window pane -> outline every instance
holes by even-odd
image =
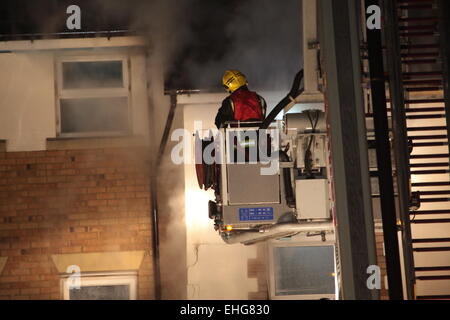
[[[128,99],[125,97],[116,97],[112,98],[93,98],[71,99],[60,99],[61,121],[61,132],[64,133],[103,132],[126,132],[128,127],[128,112],[127,103]]]
[[[278,247],[274,248],[275,269],[275,287],[276,295],[301,295],[324,294],[333,294],[335,293],[333,272],[334,274],[334,248],[331,246],[314,246],[306,247],[301,246],[299,247]]]
[[[123,87],[122,61],[95,61],[91,62],[62,62],[63,86],[66,89],[95,88],[118,88]]]
[[[79,289],[70,289],[70,300],[130,300],[129,285],[112,285],[110,286],[86,286]]]

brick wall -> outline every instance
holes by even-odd
[[[388,290],[386,290],[385,282],[386,272],[386,259],[384,253],[384,243],[383,232],[380,230],[376,230],[375,237],[376,241],[377,257],[377,263],[381,270],[381,278],[382,276],[381,284],[380,299],[385,300],[389,299],[389,295]]]
[[[248,278],[256,278],[257,282],[257,291],[253,292],[249,292],[248,296],[249,300],[268,300],[269,298],[267,274],[267,260],[266,253],[267,249],[265,243],[259,243],[254,245],[257,246],[257,257],[253,259],[249,259],[247,262],[247,266]]]
[[[0,256],[7,256],[8,260],[0,277],[0,299],[61,299],[60,278],[51,258],[53,254],[145,250],[145,256],[138,274],[138,299],[153,299],[150,204],[148,151],[143,147],[76,150],[21,152],[0,152]]]

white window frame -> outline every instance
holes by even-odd
[[[104,286],[125,285],[129,285],[129,300],[137,300],[137,272],[105,272],[103,273],[81,273],[80,278],[80,287],[97,286]],[[70,278],[71,274],[66,274],[61,277],[62,296],[63,300],[70,300],[70,295],[69,284],[74,282]]]
[[[56,59],[56,108],[57,136],[62,137],[81,137],[104,136],[120,136],[127,135],[132,130],[131,125],[131,102],[130,69],[130,60],[127,55],[114,54],[116,55],[105,54],[100,55],[61,56]],[[61,129],[61,99],[92,98],[111,98],[114,97],[123,97],[127,98],[127,130],[124,132],[110,131],[112,132],[104,131],[83,132],[71,133],[63,133]],[[122,61],[122,71],[123,87],[119,88],[92,88],[70,89],[64,89],[63,84],[63,71],[62,64],[66,62],[98,62],[101,61]]]
[[[274,248],[291,247],[312,247],[316,246],[318,247],[327,246],[332,247],[334,252],[336,251],[335,243],[330,241],[311,241],[286,243],[283,241],[271,241],[268,245],[269,270],[268,279],[269,283],[270,297],[271,300],[315,300],[323,298],[327,298],[331,300],[336,300],[338,296],[338,287],[336,267],[336,257],[334,254],[334,270],[335,294],[307,294],[285,295],[276,295],[275,272]]]

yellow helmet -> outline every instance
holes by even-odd
[[[225,89],[232,93],[241,87],[247,84],[247,80],[245,76],[240,71],[236,70],[226,70],[224,74],[222,80],[223,85]]]

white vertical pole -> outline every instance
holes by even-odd
[[[316,93],[319,91],[318,84],[318,75],[317,46],[317,0],[302,0],[303,43],[304,75],[304,81],[305,93]]]

